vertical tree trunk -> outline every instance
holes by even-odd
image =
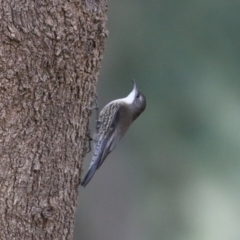
[[[87,131],[90,112],[89,108],[92,101],[104,48],[104,43],[107,33],[106,26],[106,0],[52,0],[33,0],[29,1],[11,0],[0,0],[0,145],[0,239],[4,240],[17,239],[25,240],[30,239],[72,239],[73,235],[74,215],[76,207],[82,160],[86,152]]]

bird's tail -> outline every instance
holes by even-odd
[[[85,187],[91,179],[95,173],[97,169],[98,168],[94,165],[90,167],[86,175],[82,181],[81,184],[84,188]]]

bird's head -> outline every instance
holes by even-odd
[[[124,98],[126,104],[128,104],[131,109],[131,110],[133,113],[133,120],[134,120],[145,110],[146,106],[146,99],[145,97],[137,88],[136,82],[133,80],[132,79],[133,85],[133,89],[130,93],[126,98]]]

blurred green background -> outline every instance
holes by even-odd
[[[79,206],[76,214],[75,239],[94,240],[232,240],[240,240],[240,82],[240,0],[203,0],[199,1],[179,0],[146,1],[142,0],[121,1],[109,0],[108,21],[109,36],[106,43],[106,48],[98,85],[98,100],[100,109],[111,100],[124,97],[132,90],[131,78],[135,79],[139,88],[147,97],[147,109],[135,122],[115,149],[109,156],[86,188],[79,187]],[[91,154],[87,155],[84,164],[84,176],[89,165]]]

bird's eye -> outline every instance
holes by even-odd
[[[139,99],[140,98],[140,94],[138,93],[136,97]]]

